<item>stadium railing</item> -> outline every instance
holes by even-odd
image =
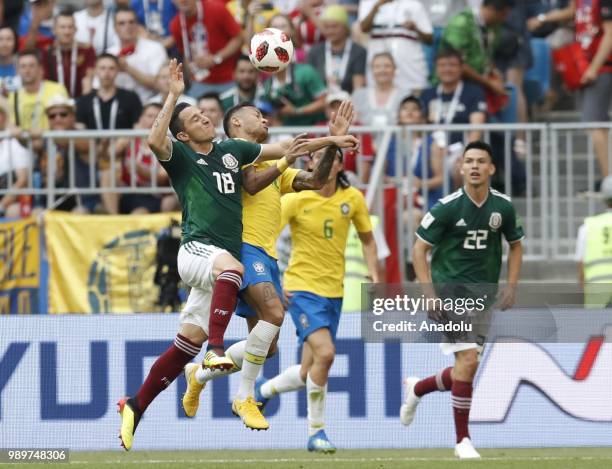
[[[427,207],[413,203],[415,182],[413,174],[415,159],[412,150],[418,137],[427,148],[432,142],[444,143],[456,139],[466,141],[469,133],[479,131],[484,140],[492,143],[498,169],[494,181],[497,188],[512,197],[526,228],[525,252],[527,260],[568,259],[573,253],[576,231],[584,216],[595,213],[599,209],[595,198],[587,195],[594,193],[597,176],[596,159],[588,133],[590,129],[612,127],[609,123],[583,124],[579,123],[557,124],[532,124],[437,125],[369,127],[362,126],[351,128],[351,132],[358,135],[371,134],[377,150],[368,184],[360,183],[362,174],[357,174],[357,186],[366,191],[366,198],[371,211],[383,218],[394,214],[401,268],[410,254],[411,240],[419,218]],[[112,192],[123,194],[167,194],[173,192],[169,186],[159,186],[153,176],[151,186],[137,186],[135,182],[136,167],[134,159],[130,159],[129,169],[131,184],[124,187],[117,175],[123,156],[116,151],[114,142],[119,138],[129,138],[131,153],[135,153],[135,140],[147,136],[147,130],[126,130],[104,131],[79,130],[62,132],[50,131],[43,133],[45,150],[48,155],[44,178],[49,183],[40,188],[41,175],[35,176],[34,164],[28,168],[28,186],[19,190],[0,189],[0,196],[10,192],[17,195],[46,196],[46,209],[53,209],[67,196],[75,194],[85,195]],[[88,187],[77,187],[75,176],[75,139],[89,140],[87,159],[90,181]],[[99,161],[95,143],[100,139],[110,139],[108,165],[110,172],[109,187],[101,187],[98,177]],[[68,141],[67,166],[69,174],[64,188],[55,185],[57,140]],[[287,137],[305,132],[315,136],[327,133],[327,127],[280,127],[270,129],[271,139]],[[443,174],[450,175],[457,170],[454,166],[462,147],[447,144],[443,161]],[[521,156],[513,152],[513,136],[518,131],[525,133],[526,153]],[[453,191],[452,176],[443,178],[443,195]],[[427,202],[429,190],[425,186],[419,199]],[[427,160],[422,158],[421,174],[427,174]],[[612,143],[607,154],[612,168]],[[156,175],[158,165],[151,165],[152,176]],[[0,138],[8,137],[8,132],[0,132]],[[393,199],[393,209],[389,210],[389,198]],[[8,188],[14,179],[8,174]],[[394,169],[386,163],[395,160]],[[358,173],[362,173],[362,165],[358,163]]]

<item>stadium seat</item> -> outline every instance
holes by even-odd
[[[529,105],[533,105],[539,103],[546,95],[550,87],[551,73],[551,52],[550,47],[544,38],[533,38],[530,40],[533,56],[533,66],[525,72],[524,88],[524,92]]]

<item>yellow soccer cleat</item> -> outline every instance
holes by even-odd
[[[206,352],[202,365],[203,369],[218,370],[230,370],[236,366],[229,356],[220,356],[212,350]]]
[[[122,419],[119,437],[121,441],[121,445],[127,452],[131,449],[136,428],[142,415],[134,398],[129,398],[128,397],[121,399],[118,403],[118,412]]]
[[[196,379],[196,372],[200,366],[198,363],[190,363],[185,366],[184,371],[187,384],[187,389],[182,399],[182,404],[186,417],[193,417],[196,415],[199,405],[199,398],[201,393],[205,386],[205,384],[200,384]]]
[[[269,424],[258,408],[262,405],[254,400],[253,396],[248,396],[245,400],[235,399],[232,404],[232,411],[236,416],[240,417],[246,427],[255,430],[266,430],[269,428]]]

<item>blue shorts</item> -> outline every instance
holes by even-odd
[[[320,296],[309,292],[301,291],[294,291],[292,296],[290,305],[288,310],[292,318],[296,328],[296,332],[301,346],[308,336],[317,330],[323,328],[328,328],[333,340],[335,340],[342,308],[342,298],[329,298]]]
[[[269,282],[273,284],[279,297],[282,298],[282,289],[280,281],[280,274],[276,259],[270,256],[261,248],[243,242],[241,250],[241,262],[244,267],[244,274],[241,289],[236,309],[236,314],[242,317],[256,317],[256,313],[247,303],[242,297],[242,293],[249,285],[253,285],[264,282]]]

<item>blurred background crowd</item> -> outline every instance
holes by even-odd
[[[46,187],[51,174],[56,187],[168,186],[168,177],[154,159],[144,139],[55,139],[52,153],[45,140],[45,131],[150,129],[168,91],[168,60],[174,56],[185,62],[188,85],[181,100],[199,106],[220,130],[224,111],[245,100],[254,103],[274,126],[323,126],[341,100],[351,98],[357,109],[357,124],[376,129],[393,125],[515,123],[545,120],[559,110],[578,111],[585,122],[607,121],[612,89],[612,0],[298,0],[50,0],[24,1],[4,0],[0,5],[0,131],[6,130],[11,137],[0,140],[0,188]],[[480,130],[466,132],[412,133],[412,147],[399,156],[413,166],[413,187],[420,191],[426,186],[424,206],[430,206],[443,194],[445,158],[454,162],[467,142],[484,137]],[[56,209],[89,213],[142,213],[177,210],[180,206],[173,195],[134,193],[121,195],[107,190],[101,194],[80,194],[62,198]],[[268,26],[281,29],[293,38],[296,54],[287,71],[274,75],[260,74],[250,63],[248,56],[250,36]],[[387,154],[380,156],[377,133],[362,133],[360,152],[346,155],[345,169],[354,174],[356,183],[368,184],[375,156],[386,158],[386,178],[395,177],[398,142],[391,141]],[[525,190],[524,161],[529,145],[519,127],[513,131],[511,145],[490,135],[501,167],[508,160],[512,165],[512,192],[518,196]],[[44,196],[22,197],[8,193],[0,198],[0,216],[24,216],[47,204]],[[597,180],[608,174],[608,131],[594,128],[589,133],[598,165]],[[54,171],[46,171],[53,157]]]

